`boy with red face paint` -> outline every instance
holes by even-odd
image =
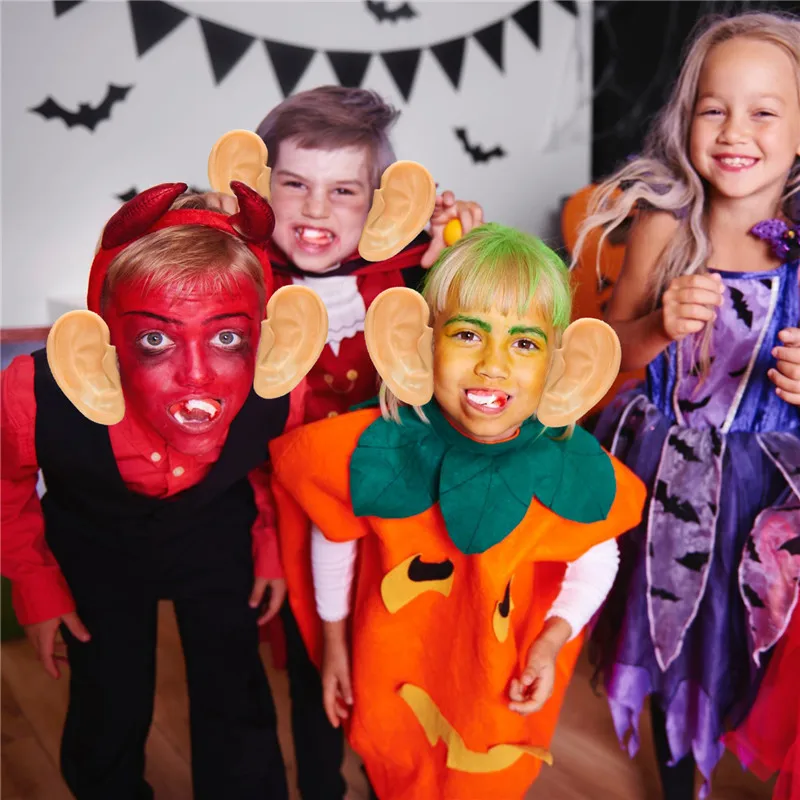
[[[444,247],[444,228],[451,219],[459,219],[464,233],[483,222],[483,209],[474,202],[456,201],[451,191],[437,197],[429,228],[393,257],[373,264],[360,257],[357,249],[381,175],[396,159],[388,134],[399,113],[373,91],[336,86],[324,86],[292,96],[273,109],[256,129],[266,145],[271,172],[270,199],[277,220],[269,251],[277,286],[302,285],[312,288],[324,301],[329,319],[328,343],[307,377],[306,423],[347,412],[350,407],[376,396],[379,382],[364,340],[365,311],[383,290],[397,286],[417,287]],[[298,783],[303,800],[342,800],[347,787],[340,773],[344,749],[343,733],[331,727],[324,713],[319,673],[309,658],[288,604],[280,612],[286,634]]]
[[[79,800],[133,800],[153,796],[144,778],[144,750],[153,710],[158,599],[173,599],[186,663],[191,709],[192,768],[195,798],[245,800],[287,797],[284,767],[276,734],[274,705],[258,651],[258,602],[269,584],[272,593],[264,618],[276,613],[285,591],[269,506],[271,500],[262,469],[269,439],[283,431],[291,414],[288,396],[266,401],[252,391],[261,365],[260,330],[273,279],[264,247],[274,222],[267,201],[240,184],[236,188],[242,210],[235,219],[208,209],[202,197],[182,197],[186,184],[164,184],[129,200],[107,225],[89,277],[88,309],[102,316],[74,325],[67,314],[52,329],[47,350],[16,358],[2,375],[2,567],[13,583],[15,609],[49,674],[59,677],[52,650],[60,626],[70,663],[70,699],[61,748],[61,767],[68,786]],[[48,489],[40,503],[36,490],[39,468]]]

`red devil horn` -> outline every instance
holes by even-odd
[[[127,202],[114,214],[105,227],[102,239],[102,248],[111,249],[126,243],[140,236],[168,211],[175,200],[187,190],[187,183],[164,183],[143,191]]]
[[[256,242],[266,242],[272,234],[275,224],[275,218],[274,213],[268,201],[257,192],[242,182],[232,181],[230,186],[238,200],[239,212],[230,219],[230,223],[236,226],[244,238]]]

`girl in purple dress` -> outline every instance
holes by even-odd
[[[788,211],[789,197],[800,185],[800,20],[786,15],[747,14],[714,22],[692,42],[670,100],[651,131],[643,156],[629,163],[603,185],[582,233],[601,226],[606,235],[635,211],[624,265],[606,314],[623,344],[623,372],[647,365],[646,383],[622,392],[603,413],[594,433],[650,486],[650,501],[641,526],[620,539],[622,564],[616,585],[593,633],[593,658],[603,675],[618,736],[632,756],[638,748],[638,720],[648,695],[665,799],[693,798],[696,763],[705,779],[701,797],[706,796],[712,771],[725,749],[719,740],[726,726],[738,724],[750,706],[770,650],[783,633],[797,601],[800,550],[800,308],[798,231]],[[581,237],[573,257],[580,258]]]

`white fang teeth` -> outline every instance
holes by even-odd
[[[206,401],[197,399],[190,399],[185,403],[187,410],[202,410],[209,414],[209,416],[212,420],[217,414],[219,410],[212,404]]]

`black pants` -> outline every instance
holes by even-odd
[[[189,694],[194,800],[284,800],[288,797],[284,766],[277,737],[275,709],[264,669],[259,657],[256,613],[247,603],[252,581],[249,535],[235,547],[223,540],[194,551],[184,550],[185,559],[173,559],[152,569],[149,579],[120,567],[112,574],[95,571],[96,581],[89,584],[85,574],[76,586],[77,611],[90,632],[92,641],[83,644],[63,630],[70,662],[70,699],[60,752],[63,777],[78,800],[140,800],[154,796],[144,777],[144,748],[152,718],[155,683],[155,658],[158,598],[165,596],[173,598],[185,658]],[[80,575],[81,566],[68,564],[67,577]]]
[[[673,766],[667,765],[671,758],[666,729],[666,715],[656,700],[651,698],[651,714],[654,742],[664,800],[692,800],[694,796],[695,762],[691,751]]]
[[[344,734],[342,728],[333,728],[328,720],[324,710],[320,675],[308,654],[288,601],[280,611],[286,637],[287,663],[291,700],[292,728],[298,779],[298,788],[303,800],[342,800],[345,796],[347,788],[341,769],[344,753]],[[367,778],[370,800],[378,799]]]
[[[298,628],[297,623],[287,601],[281,610],[281,617],[285,631],[288,673],[291,699],[291,716],[298,784],[302,800],[342,800],[346,793],[346,784],[340,770],[344,754],[344,736],[342,728],[332,728],[323,708],[321,679],[319,672],[309,657]]]

